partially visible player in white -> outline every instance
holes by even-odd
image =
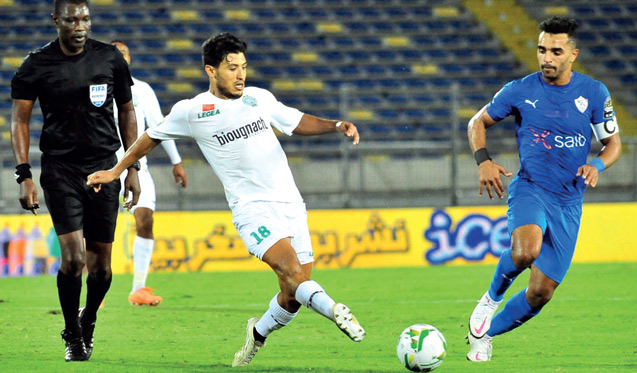
[[[153,216],[156,201],[155,186],[148,168],[147,159],[144,157],[138,160],[138,175],[142,191],[137,204],[130,209],[135,218],[136,230],[137,234],[134,240],[133,247],[134,275],[132,289],[128,299],[132,305],[141,306],[145,305],[156,306],[161,303],[162,297],[153,294],[153,289],[146,287],[152,254],[154,249]],[[133,77],[134,84],[132,88],[133,101],[138,125],[138,138],[144,133],[147,127],[151,128],[160,123],[164,117],[162,113],[156,96],[150,85]],[[187,184],[187,177],[174,141],[173,140],[161,142],[173,165],[173,173],[176,183],[181,187],[185,188]],[[128,46],[120,40],[111,41],[123,55],[129,65],[131,60]],[[117,154],[119,159],[123,158],[124,152],[122,147]],[[126,176],[126,171],[122,176]]]
[[[268,90],[252,87],[245,88],[247,65],[245,53],[246,44],[231,34],[224,33],[209,39],[202,45],[205,70],[209,78],[210,90],[191,99],[178,102],[161,124],[146,131],[127,152],[114,168],[89,175],[87,183],[99,192],[101,185],[117,179],[126,168],[149,152],[162,141],[174,139],[194,139],[224,186],[226,197],[233,214],[233,222],[250,253],[269,265],[277,275],[280,291],[271,299],[268,310],[259,318],[255,317],[248,320],[245,345],[235,354],[232,366],[247,366],[265,342],[266,337],[272,332],[290,323],[303,305],[331,320],[353,341],[361,341],[366,333],[346,305],[335,302],[317,282],[310,280],[313,258],[305,205],[295,183],[284,152],[272,127],[287,135],[316,135],[333,132],[341,132],[358,144],[359,136],[356,126],[349,122],[322,119],[283,105]]]

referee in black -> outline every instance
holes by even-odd
[[[111,252],[119,204],[120,183],[114,183],[102,186],[108,193],[96,193],[86,185],[87,176],[97,170],[108,169],[117,163],[115,153],[120,143],[113,110],[114,99],[118,105],[119,129],[124,147],[128,148],[136,139],[136,122],[131,92],[132,81],[127,64],[122,55],[114,46],[88,38],[91,22],[87,0],[55,0],[52,19],[57,29],[58,38],[42,47],[29,53],[10,83],[13,106],[11,125],[12,144],[16,165],[16,179],[20,186],[20,203],[23,208],[37,214],[38,203],[37,190],[31,174],[28,156],[30,139],[29,124],[35,100],[39,99],[44,121],[39,145],[42,152],[40,181],[48,208],[61,245],[61,263],[57,278],[58,293],[65,323],[62,338],[66,341],[65,361],[87,361],[93,350],[93,334],[97,311],[112,281]],[[140,191],[136,170],[131,168],[125,181],[125,196],[132,192],[132,199],[125,204],[129,208],[136,204]],[[86,306],[79,311],[83,267],[88,267]]]

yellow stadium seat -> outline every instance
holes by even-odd
[[[316,53],[312,52],[296,52],[292,54],[292,59],[297,62],[309,63],[310,62],[315,62],[318,60],[318,56]]]
[[[174,49],[192,49],[194,48],[194,44],[192,40],[186,39],[171,39],[173,40],[168,40],[167,45],[169,48]]]
[[[179,68],[176,70],[177,76],[184,78],[199,78],[203,76],[203,70],[199,68]]]
[[[435,7],[433,10],[433,15],[437,17],[448,17],[452,18],[458,16],[459,12],[458,8],[454,7]]]
[[[249,10],[226,10],[224,14],[225,19],[244,20],[248,20],[251,18],[251,14]]]
[[[338,33],[342,32],[342,25],[338,23],[319,23],[317,26],[317,30],[322,32],[331,33]]]
[[[431,64],[427,64],[425,65],[413,65],[412,67],[412,71],[417,74],[424,75],[437,74],[438,72],[438,66],[436,65]]]
[[[372,111],[360,109],[358,110],[352,110],[347,114],[354,120],[371,120],[374,118],[374,114]]]
[[[2,60],[2,65],[12,67],[19,67],[24,59],[24,57],[3,57]]]
[[[12,6],[14,5],[14,1],[12,0],[0,0],[0,6]]]
[[[5,117],[1,116],[0,117],[0,126],[5,126],[7,123],[7,121]]]
[[[478,109],[470,107],[464,107],[466,108],[461,108],[458,113],[458,116],[462,118],[470,118],[477,113]]]
[[[8,141],[12,140],[11,139],[11,136],[10,131],[3,131],[1,134],[2,138]]]
[[[384,37],[383,40],[384,45],[392,47],[404,47],[409,46],[411,40],[407,37],[401,36],[387,36],[389,37]]]
[[[184,93],[191,92],[194,88],[192,84],[188,83],[184,83],[170,82],[167,86],[168,90],[179,93]]]
[[[173,10],[171,13],[173,19],[175,20],[188,21],[197,20],[198,18],[198,14],[196,11],[188,10]]]
[[[297,89],[297,85],[294,81],[282,80],[277,80],[273,82],[273,88],[276,90],[295,90]]]
[[[304,90],[322,90],[323,88],[323,82],[319,80],[308,79],[306,80],[301,80],[299,83],[298,88]]]
[[[569,8],[566,6],[546,6],[544,10],[546,15],[566,16],[569,15]]]
[[[115,3],[115,1],[113,0],[93,0],[92,3],[92,4],[101,5],[114,5]]]

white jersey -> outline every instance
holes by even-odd
[[[174,105],[170,113],[159,126],[147,129],[147,133],[151,138],[164,141],[185,138],[194,139],[223,185],[230,208],[252,201],[302,202],[302,198],[295,183],[284,152],[271,126],[289,136],[299,123],[303,115],[299,110],[285,106],[274,97],[268,90],[248,86],[240,99],[221,99],[208,92],[201,93],[192,99],[183,100]]]
[[[146,129],[157,125],[162,121],[164,117],[161,111],[159,103],[155,93],[149,84],[133,77],[134,84],[131,88],[133,105],[135,110],[137,125],[137,134],[136,138],[138,138],[144,133]],[[181,163],[181,159],[175,145],[174,141],[167,141],[162,143],[173,165]],[[147,168],[147,161],[145,156],[139,160],[142,168]],[[124,153],[124,149],[120,148],[117,153],[118,159],[121,159]],[[116,123],[118,112],[116,108],[114,109]]]

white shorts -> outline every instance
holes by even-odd
[[[130,211],[132,214],[138,208],[147,208],[154,211],[156,206],[156,195],[154,182],[150,173],[148,167],[142,167],[138,172],[138,176],[141,192],[138,202]],[[122,184],[122,188],[120,191],[120,195],[123,196],[124,189],[124,181],[127,175],[127,169],[122,174],[120,178]]]
[[[301,264],[306,264],[314,261],[310,235],[307,220],[307,211],[304,203],[290,203],[258,201],[248,203],[233,208],[233,223],[240,236],[251,254],[262,260],[267,250],[280,240],[287,237],[291,237],[291,243]]]

